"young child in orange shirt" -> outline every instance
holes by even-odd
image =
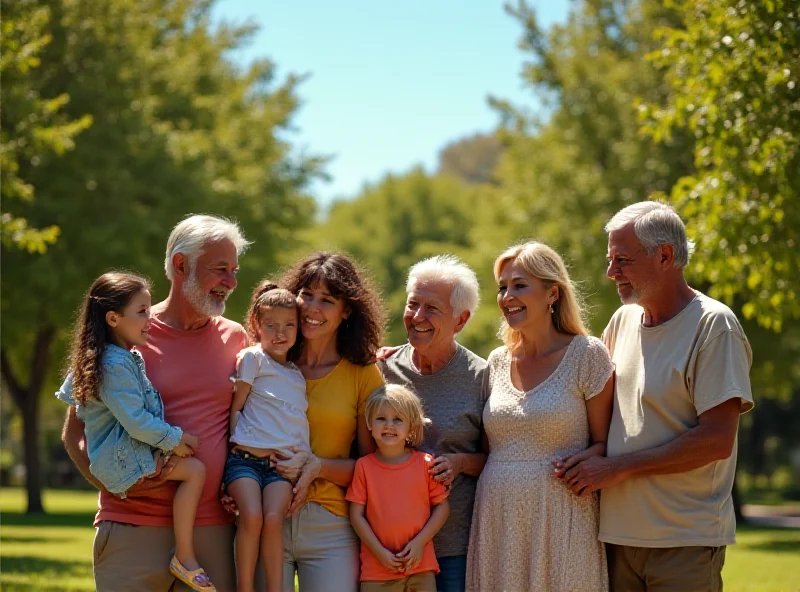
[[[361,540],[361,592],[414,590],[421,592],[436,592],[435,575],[439,570],[431,540],[445,523],[449,513],[448,490],[430,476],[429,469],[433,462],[433,456],[414,450],[422,441],[425,419],[420,399],[407,388],[397,385],[385,385],[375,390],[366,401],[365,414],[368,426],[377,445],[377,451],[359,459],[346,498],[350,503],[351,524]]]

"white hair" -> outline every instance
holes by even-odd
[[[475,314],[480,300],[478,279],[474,271],[455,256],[449,255],[440,255],[423,260],[412,266],[409,272],[406,288],[407,293],[411,293],[416,282],[445,283],[452,286],[450,302],[456,316],[467,310],[471,316]]]
[[[245,238],[239,226],[234,222],[226,218],[212,215],[190,215],[174,227],[170,234],[167,245],[165,263],[166,275],[171,282],[176,277],[173,261],[175,254],[180,253],[186,256],[189,260],[189,267],[192,268],[198,258],[204,253],[204,246],[224,240],[231,240],[239,256],[250,243]]]
[[[650,256],[654,255],[659,246],[669,244],[674,247],[674,266],[680,269],[687,265],[690,257],[694,250],[694,242],[687,238],[685,225],[675,210],[670,206],[662,203],[651,201],[645,201],[630,205],[617,212],[605,226],[605,231],[609,233],[633,223],[635,235]]]

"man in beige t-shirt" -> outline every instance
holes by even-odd
[[[599,539],[607,543],[611,591],[722,591],[721,573],[726,545],[735,543],[735,522],[731,493],[735,471],[738,416],[753,407],[749,376],[752,357],[750,346],[736,316],[727,306],[688,287],[682,273],[691,249],[683,223],[671,207],[654,202],[642,202],[623,209],[605,227],[609,234],[609,277],[615,280],[623,304],[602,334],[616,367],[615,404],[607,442],[607,458],[592,458],[568,470],[565,477],[574,492],[585,494],[602,489]]]

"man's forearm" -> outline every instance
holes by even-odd
[[[717,434],[707,431],[697,427],[690,430],[664,445],[651,449],[616,457],[612,459],[618,471],[628,478],[640,476],[682,473],[696,469],[730,456],[731,449],[720,445]]]
[[[347,487],[352,480],[355,467],[355,460],[351,459],[324,459],[316,457],[320,464],[319,469],[315,477],[330,481],[341,487]]]
[[[486,453],[457,453],[455,455],[458,472],[473,476],[478,477],[482,471],[486,463],[487,457]]]
[[[94,486],[101,490],[105,489],[101,482],[90,473],[90,462],[85,445],[85,436],[83,423],[75,416],[75,407],[71,407],[68,411],[67,416],[62,434],[62,440],[69,456],[83,477]]]

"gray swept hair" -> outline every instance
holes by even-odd
[[[205,245],[227,239],[233,243],[239,256],[251,243],[246,240],[238,224],[226,218],[212,215],[190,215],[175,226],[171,232],[168,240],[164,265],[167,278],[172,282],[175,277],[175,270],[173,262],[174,255],[180,253],[189,258],[190,268],[203,253]]]
[[[434,282],[450,284],[452,288],[450,303],[454,311],[454,316],[458,316],[464,311],[468,311],[472,317],[478,307],[480,298],[479,291],[479,283],[475,272],[458,258],[452,255],[438,255],[421,261],[412,266],[409,272],[406,289],[409,294],[417,282]]]
[[[653,201],[644,201],[627,206],[615,214],[605,226],[605,231],[609,233],[633,223],[636,236],[650,256],[654,255],[660,245],[671,244],[674,249],[674,266],[679,269],[687,265],[690,257],[694,250],[694,242],[687,238],[685,225],[676,211],[669,205]]]

